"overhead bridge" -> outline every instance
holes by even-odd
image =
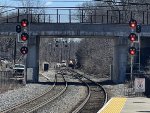
[[[107,39],[109,37],[128,37],[131,31],[128,24],[102,24],[94,23],[96,24],[84,23],[31,23],[28,28],[28,30],[29,34],[35,36],[35,35],[46,36],[63,37],[67,37],[72,38],[70,37],[79,38],[90,37],[105,38],[106,35]],[[0,25],[0,35],[16,35],[16,25],[21,24],[19,23],[3,23],[1,24]],[[150,25],[143,25],[142,27],[142,31],[141,36],[148,37],[150,36]]]
[[[128,25],[129,24],[101,24],[77,23],[46,23],[31,23],[28,28],[28,31],[30,35],[30,37],[28,40],[28,47],[29,49],[27,57],[27,68],[32,68],[33,70],[33,75],[27,75],[27,81],[36,82],[38,81],[39,66],[38,62],[39,58],[39,49],[40,37],[48,37],[61,38],[59,37],[68,38],[113,38],[114,40],[114,48],[113,65],[113,69],[112,80],[117,83],[123,82],[125,79],[126,68],[128,51],[128,36],[131,31]],[[15,30],[16,26],[20,23],[2,23],[4,24],[0,24],[0,35],[6,35],[13,36],[11,35],[17,36],[17,34]],[[141,35],[146,37],[150,37],[150,26],[148,25],[144,25],[146,26],[142,26],[142,31]]]
[[[27,57],[27,68],[33,69],[33,75],[27,75],[27,81],[36,82],[38,81],[39,65],[38,60],[39,62],[39,49],[40,37],[49,37],[77,38],[114,38],[114,46],[113,67],[113,71],[112,80],[117,83],[120,82],[124,82],[126,70],[128,50],[128,36],[131,31],[129,27],[128,22],[131,18],[137,19],[138,23],[142,24],[142,31],[141,36],[149,38],[150,34],[150,27],[149,16],[148,16],[150,12],[146,11],[136,12],[138,11],[130,11],[128,14],[128,18],[124,16],[128,13],[124,10],[107,10],[101,14],[97,13],[102,9],[92,9],[92,14],[85,14],[88,9],[82,7],[72,8],[29,8],[29,11],[25,8],[19,7],[21,8],[12,8],[12,10],[6,11],[1,13],[6,16],[3,18],[0,17],[0,35],[17,36],[16,29],[16,25],[20,24],[20,21],[25,18],[29,20],[29,26],[27,30],[29,33],[30,37],[28,40],[28,47],[29,49]],[[50,13],[46,14],[34,14],[34,9],[38,13],[41,9],[45,9],[45,10]],[[12,13],[16,14],[15,17],[8,15]],[[78,10],[80,14],[76,14]],[[137,17],[141,17],[142,14],[142,19]],[[149,41],[145,42],[148,44]]]

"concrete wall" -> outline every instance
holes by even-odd
[[[113,63],[113,76],[111,77],[113,82],[116,83],[121,83],[125,81],[126,72],[127,58],[128,53],[126,52],[128,52],[127,47],[128,49],[127,42],[127,38],[125,37],[119,37],[113,40],[115,41],[114,48]]]
[[[27,73],[27,77],[26,78],[27,82],[38,82],[39,74],[39,46],[40,40],[39,36],[34,36],[30,37],[28,41],[28,46],[27,44],[28,48],[27,60],[26,64],[27,68],[27,72],[28,72],[28,68],[32,69],[33,71],[33,73]]]

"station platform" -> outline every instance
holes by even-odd
[[[115,98],[111,98],[104,106],[101,110],[96,113],[150,113],[150,98],[141,97],[127,98],[117,97],[113,97]]]

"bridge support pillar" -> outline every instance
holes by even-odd
[[[28,45],[27,43],[28,47],[28,51],[26,63],[27,72],[26,75],[26,81],[29,82],[34,82],[32,83],[38,82],[39,74],[39,49],[40,37],[38,36],[31,36],[28,40]]]
[[[111,78],[114,83],[123,83],[125,80],[126,73],[127,59],[128,50],[127,49],[128,45],[127,47],[127,38],[121,37],[117,38],[115,38],[114,41],[115,42],[114,45],[114,49],[113,64],[113,74]]]

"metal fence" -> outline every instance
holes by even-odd
[[[149,97],[150,95],[150,87],[149,89],[150,81],[150,76],[149,78],[150,74],[146,74],[143,70],[143,73],[133,73],[133,74],[132,82],[130,78],[132,77],[128,77],[131,75],[130,74],[126,74],[129,76],[125,76],[128,78],[124,86],[125,86],[124,89],[124,95],[131,97],[140,97],[138,96],[142,97],[140,96],[145,96]],[[134,82],[136,78],[145,78],[145,92],[135,92],[135,86]]]
[[[0,21],[1,22],[11,23],[12,22],[19,22],[24,18],[28,19],[31,23],[90,23],[109,24],[127,24],[130,19],[133,18],[137,20],[138,22],[138,23],[147,25],[150,24],[150,13],[148,10],[144,11],[136,11],[118,10],[104,10],[102,13],[101,9],[94,9],[78,8],[66,8],[68,7],[60,8],[54,8],[56,7],[49,8],[51,7],[45,8],[35,8],[29,7],[31,8],[12,8],[3,12],[1,12]]]
[[[129,81],[125,83],[127,84],[124,85],[124,95],[128,97],[144,97],[145,95],[145,93],[143,92],[135,92],[134,83],[135,82],[131,81],[133,82]]]

